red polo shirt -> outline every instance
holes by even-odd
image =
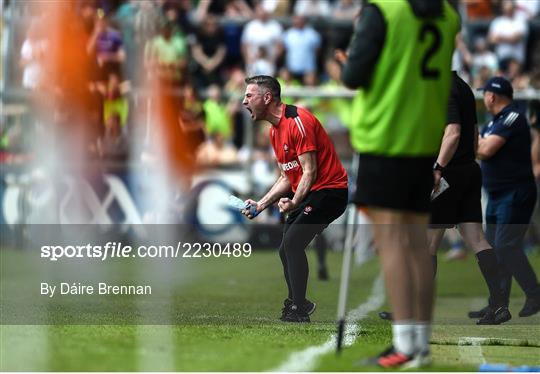
[[[347,174],[337,155],[333,144],[323,127],[316,117],[306,110],[295,106],[283,104],[281,120],[277,125],[270,128],[270,138],[279,166],[285,173],[291,184],[293,192],[295,193],[303,173],[298,156],[306,152],[315,151],[317,163],[317,179],[309,191],[334,188],[348,188]]]

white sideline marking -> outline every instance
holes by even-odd
[[[380,274],[373,283],[371,294],[367,300],[356,308],[348,313],[346,321],[343,344],[346,346],[352,345],[356,339],[356,335],[360,328],[358,322],[365,318],[368,313],[378,309],[383,305],[385,297],[383,280]],[[300,351],[292,353],[284,363],[271,371],[278,372],[294,372],[303,371],[307,372],[312,371],[316,366],[319,356],[328,353],[336,348],[337,336],[333,333],[324,343],[317,346],[312,346]]]
[[[172,316],[166,312],[174,310],[172,303],[173,290],[171,281],[174,273],[173,261],[164,262],[160,261],[146,263],[137,267],[137,271],[142,275],[144,271],[150,274],[155,274],[155,279],[163,282],[162,288],[170,295],[158,302],[158,312],[164,314],[161,316],[163,325],[157,324],[160,322],[154,321],[155,325],[150,325],[142,324],[137,326],[136,333],[137,354],[136,359],[136,371],[142,372],[157,371],[175,371],[175,366],[174,347],[176,346],[174,337]],[[147,310],[140,310],[143,323],[148,323],[144,319],[144,314]],[[143,304],[143,299],[137,299],[137,303]]]
[[[137,338],[137,366],[136,370],[149,372],[158,369],[161,371],[175,371],[174,350],[175,345],[172,327],[168,325],[139,325],[137,328],[136,340]]]
[[[479,364],[486,363],[482,350],[481,343],[489,340],[489,338],[473,337],[462,337],[458,339],[459,352],[460,358],[462,362],[472,364]]]

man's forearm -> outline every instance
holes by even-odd
[[[479,142],[479,144],[476,156],[478,160],[486,160],[490,158],[490,157],[484,150],[480,144]]]
[[[291,190],[290,183],[286,177],[280,176],[276,183],[272,187],[258,203],[258,204],[263,211],[265,209],[272,204],[280,198],[287,195]]]
[[[493,157],[506,142],[506,138],[496,134],[492,134],[486,137],[478,139],[478,146],[477,157],[482,160],[485,160]]]
[[[292,200],[295,205],[297,205],[304,200],[304,199],[309,192],[311,188],[315,182],[316,178],[316,171],[311,172],[304,172],[297,188],[294,196]]]
[[[503,37],[501,37],[502,41],[503,42],[511,44],[515,44],[519,43],[522,39],[523,38],[523,34],[519,32],[516,32],[511,35]]]
[[[440,165],[444,166],[448,165],[448,164],[454,155],[457,149],[459,144],[460,134],[454,132],[452,133],[446,134],[443,138],[440,150],[437,161]]]
[[[192,57],[199,65],[203,66],[206,62],[208,58],[207,57],[204,53],[201,46],[197,44],[193,46],[192,51]]]

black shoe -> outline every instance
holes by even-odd
[[[280,320],[284,320],[285,315],[288,313],[290,307],[293,303],[291,299],[290,298],[286,298],[283,303],[283,307],[281,313]]]
[[[289,322],[304,323],[310,322],[310,319],[308,314],[303,310],[296,305],[292,303],[285,314],[281,320],[285,322]]]
[[[381,319],[391,321],[393,320],[393,314],[391,312],[383,311],[381,312],[378,313],[378,314]]]
[[[318,271],[318,279],[321,280],[328,280],[329,278],[328,271],[326,267],[320,267]]]
[[[505,322],[509,321],[512,317],[507,307],[503,305],[495,310],[490,308],[481,319],[476,322],[477,325],[498,325]]]
[[[540,297],[534,297],[536,298],[528,297],[527,298],[523,307],[520,311],[519,314],[520,317],[526,317],[531,316],[539,312],[540,310]]]
[[[483,318],[486,313],[490,310],[490,307],[488,306],[485,307],[477,311],[471,311],[468,313],[468,317],[473,319],[478,318]]]
[[[301,310],[306,314],[309,315],[313,314],[316,309],[316,304],[306,299],[305,303],[301,306]],[[284,300],[283,304],[282,313],[280,318],[283,322],[285,317],[288,313],[290,308],[293,304],[293,301],[288,298]]]
[[[304,303],[301,307],[302,311],[306,313],[308,315],[312,315],[316,309],[316,304],[306,299],[306,300]]]

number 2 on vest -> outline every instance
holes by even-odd
[[[424,23],[420,31],[420,35],[419,36],[420,42],[424,42],[427,34],[431,34],[431,44],[427,50],[422,60],[421,69],[421,74],[424,79],[435,79],[439,77],[440,73],[439,69],[435,68],[430,68],[428,65],[430,60],[438,50],[441,45],[441,32],[434,24],[430,23]]]

